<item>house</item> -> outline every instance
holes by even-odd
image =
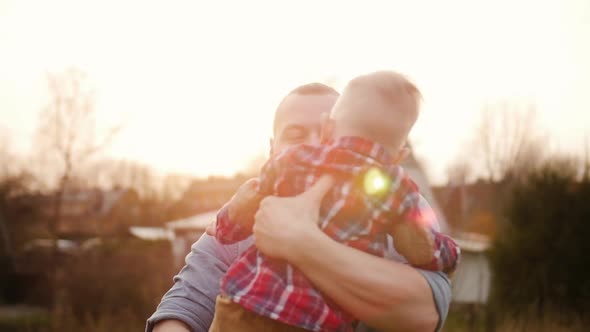
[[[490,244],[490,237],[495,230],[496,215],[499,210],[499,204],[496,199],[500,186],[493,184],[479,183],[469,186],[451,186],[431,188],[427,179],[420,165],[411,154],[403,165],[419,188],[422,195],[426,198],[437,214],[442,231],[452,235],[461,249],[461,261],[452,278],[452,300],[454,304],[485,304],[488,298],[491,281],[491,272],[486,254]]]
[[[452,280],[452,294],[453,303],[460,304],[485,304],[488,298],[491,284],[491,271],[486,253],[490,244],[489,238],[483,235],[471,233],[462,233],[454,238],[461,249],[461,261],[454,274]]]
[[[502,214],[502,200],[506,195],[506,186],[500,183],[492,183],[479,181],[471,184],[450,185],[443,187],[433,188],[433,192],[453,230],[452,235],[461,248],[461,261],[453,277],[453,303],[461,305],[477,305],[486,303],[490,292],[492,274],[487,254],[490,244],[490,240],[495,235],[497,223]]]
[[[184,258],[190,251],[191,245],[199,239],[211,223],[216,220],[217,210],[206,212],[187,218],[166,223],[166,228],[171,235],[173,256],[177,266],[182,266],[184,262]]]
[[[492,238],[495,233],[498,220],[501,216],[502,212],[502,198],[506,196],[506,186],[500,183],[492,183],[479,181],[471,184],[450,185],[432,188],[436,200],[450,224],[450,228],[456,232],[463,232],[481,234]]]

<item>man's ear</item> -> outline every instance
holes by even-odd
[[[410,154],[411,153],[410,148],[409,148],[406,146],[400,149],[397,155],[398,156],[395,156],[393,161],[395,165],[396,164],[401,164]]]
[[[331,117],[330,119],[330,114],[326,112],[321,114],[321,127],[320,140],[323,144],[329,140],[333,137],[334,125],[334,121]]]

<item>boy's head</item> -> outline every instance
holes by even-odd
[[[329,121],[324,128],[324,135],[335,137],[348,136],[360,136],[376,141],[388,149],[393,156],[398,155],[405,144],[409,133],[417,119],[421,100],[421,95],[417,87],[404,76],[392,71],[379,71],[356,77],[348,83],[331,112]]]

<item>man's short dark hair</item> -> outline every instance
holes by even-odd
[[[277,107],[275,111],[275,116],[273,122],[273,134],[276,130],[276,119],[277,113],[283,103],[288,96],[293,95],[331,95],[338,96],[341,94],[333,88],[325,84],[316,82],[298,86],[289,92],[281,101]]]

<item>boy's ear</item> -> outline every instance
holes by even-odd
[[[394,164],[399,164],[403,162],[410,154],[411,153],[410,149],[406,146],[400,149],[397,155],[397,156],[394,157]]]
[[[332,138],[334,129],[334,120],[330,118],[330,114],[326,112],[321,114],[321,128],[320,139],[322,143],[326,142],[330,139]]]

